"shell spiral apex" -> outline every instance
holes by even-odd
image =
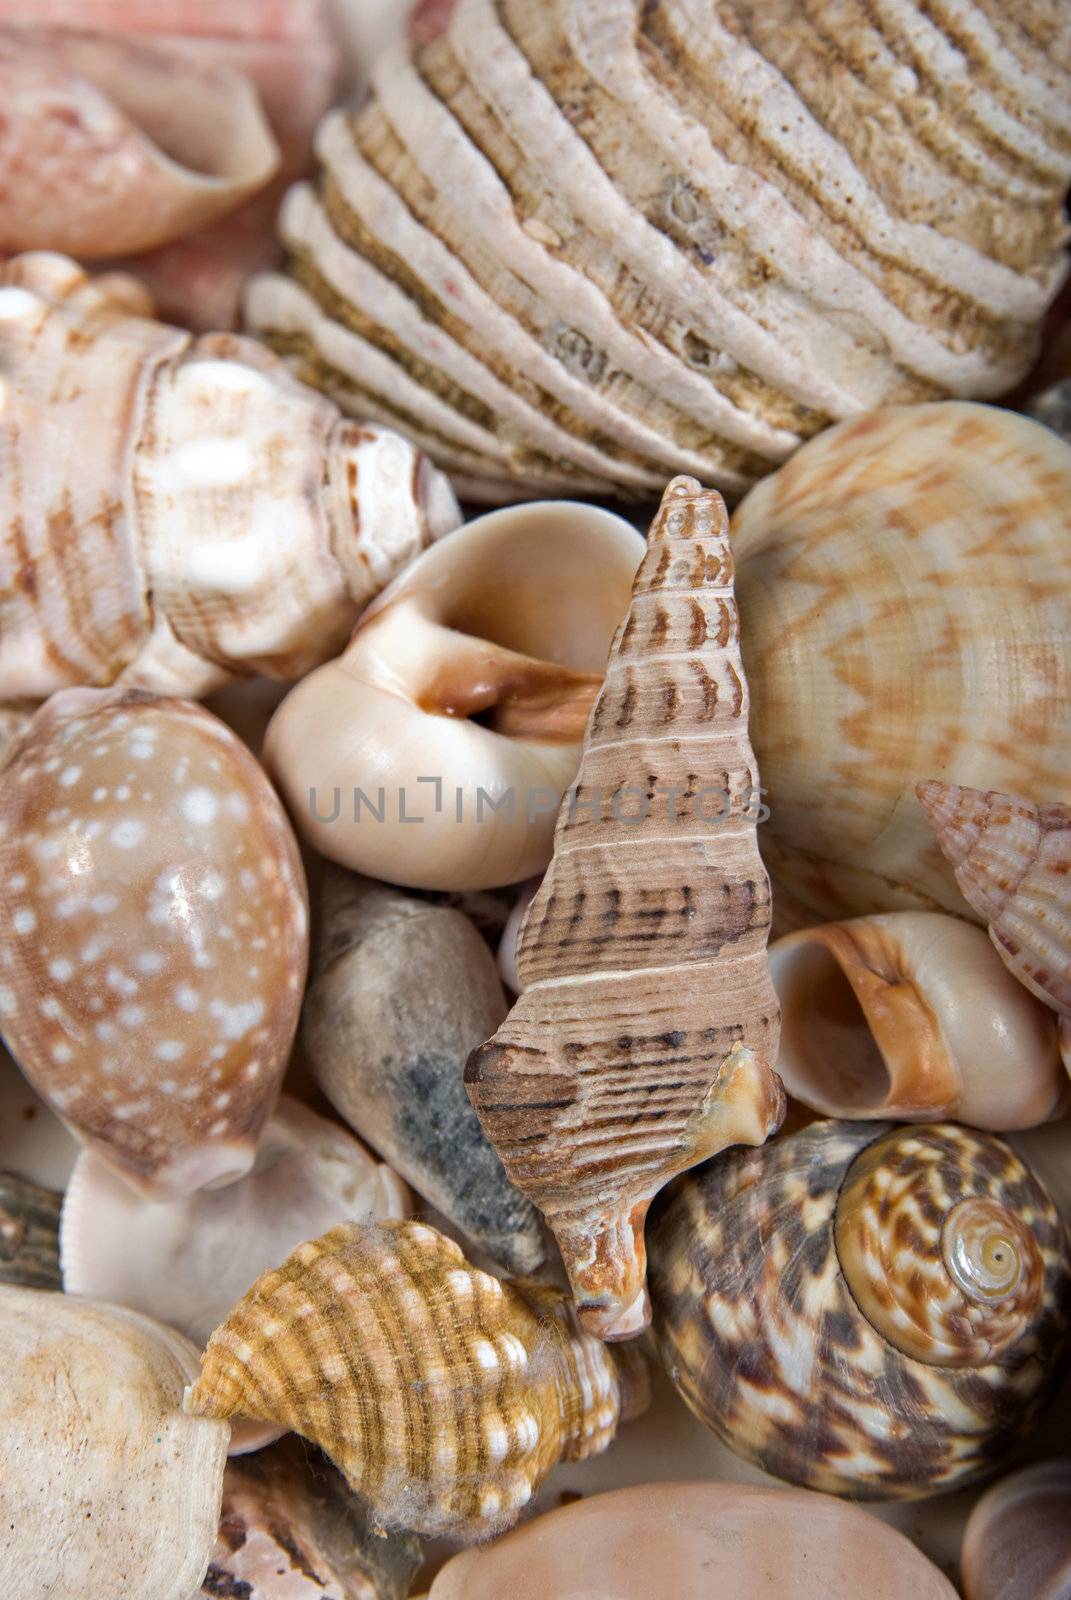
[[[829,1493],[876,1499],[918,1498],[984,1477],[1036,1423],[1067,1369],[1071,1348],[1071,1237],[1048,1194],[1005,1142],[949,1123],[890,1129],[887,1124],[820,1122],[758,1151],[733,1152],[682,1179],[651,1219],[651,1280],[659,1351],[686,1402],[731,1448],[776,1476]]]
[[[583,1323],[602,1337],[629,1337],[647,1324],[643,1219],[652,1197],[672,1176],[736,1142],[759,1144],[780,1124],[785,1100],[772,1066],[777,1051],[778,1011],[766,960],[771,894],[757,846],[758,776],[747,732],[747,688],[741,664],[726,513],[721,497],[683,476],[667,487],[587,731],[578,780],[558,813],[554,860],[524,919],[517,956],[522,995],[494,1037],[471,1056],[465,1073],[470,1096],[514,1183],[539,1206],[558,1239]]]
[[[1038,804],[1016,796],[932,781],[918,784],[917,795],[944,854],[955,869],[957,883],[972,909],[988,923],[991,940],[1005,965],[1032,993],[1066,1018],[1071,1017],[1071,807],[1055,802]]]
[[[846,7],[779,0],[460,0],[438,35],[410,54],[392,51],[377,62],[372,100],[357,114],[333,111],[319,130],[320,184],[292,190],[280,220],[291,276],[255,279],[246,305],[250,323],[306,376],[362,413],[404,425],[476,497],[568,490],[649,494],[678,471],[738,492],[825,425],[878,404],[1005,392],[1029,367],[1041,317],[1065,278],[1063,201],[1071,175],[1071,58],[1066,20],[1048,0],[1023,0],[1008,18],[987,0]]]
[[[296,678],[340,650],[365,604],[427,543],[456,527],[461,517],[449,483],[400,435],[346,421],[332,404],[295,382],[281,362],[253,341],[219,333],[197,337],[154,321],[144,289],[117,273],[94,282],[62,256],[35,253],[0,264],[0,448],[7,466],[0,478],[0,699],[40,699],[63,687],[121,685],[199,698],[237,674]]]
[[[209,1340],[200,1378],[186,1394],[187,1412],[221,1419],[244,1413],[287,1426],[323,1448],[384,1524],[471,1541],[489,1537],[513,1523],[552,1467],[562,1460],[580,1460],[607,1447],[621,1422],[646,1408],[650,1376],[639,1352],[615,1352],[577,1329],[562,1292],[527,1280],[500,1281],[469,1265],[457,1245],[423,1223],[399,1222],[375,1226],[343,1225],[296,1250],[278,1270],[264,1274]]]

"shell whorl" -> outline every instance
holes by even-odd
[[[887,1124],[821,1122],[758,1151],[733,1152],[681,1179],[651,1219],[651,1280],[656,1336],[664,1361],[687,1403],[731,1448],[777,1476],[831,1493],[878,1499],[910,1498],[935,1493],[985,1475],[1033,1425],[1067,1367],[1071,1323],[1071,1239],[1048,1194],[1001,1139],[944,1123],[891,1130]],[[986,1275],[1011,1276],[992,1246],[1007,1236],[1025,1264],[1020,1284],[1004,1301],[978,1300],[977,1256]],[[880,1281],[885,1259],[897,1283],[872,1322],[860,1302]],[[857,1228],[842,1264],[841,1238],[852,1235],[851,1205],[863,1201],[869,1228]],[[969,1295],[948,1276],[945,1247],[973,1284]],[[919,1349],[932,1336],[923,1361],[901,1349],[886,1330]],[[874,1232],[886,1228],[888,1237],[874,1245]]]
[[[643,1225],[648,1203],[670,1177],[735,1142],[762,1143],[783,1116],[783,1094],[771,1067],[777,1051],[778,1011],[766,960],[771,894],[757,846],[758,777],[747,733],[748,694],[740,658],[726,513],[719,496],[679,477],[667,489],[588,727],[579,775],[558,816],[554,859],[522,925],[517,954],[522,995],[494,1038],[471,1057],[465,1075],[471,1098],[514,1183],[540,1207],[558,1238],[584,1324],[605,1337],[629,1336],[646,1324]]]
[[[837,1253],[853,1298],[874,1328],[905,1354],[925,1363],[953,1367],[983,1366],[1016,1342],[1040,1311],[1045,1279],[1045,1265],[1030,1228],[1030,1215],[1011,1208],[995,1175],[982,1192],[964,1196],[965,1174],[978,1167],[986,1152],[977,1135],[963,1128],[944,1128],[938,1138],[905,1139],[897,1130],[869,1146],[849,1167],[837,1204],[834,1231]],[[910,1272],[904,1269],[905,1251],[911,1260]]]
[[[1039,805],[1017,796],[931,781],[918,784],[916,792],[944,855],[952,864],[960,890],[973,910],[987,921],[994,946],[1011,972],[1036,996],[1065,1017],[1071,1017],[1071,808],[1056,802]]]
[[[468,1539],[488,1536],[514,1522],[544,1477],[562,1459],[579,1459],[607,1446],[620,1420],[646,1404],[646,1372],[638,1358],[620,1365],[614,1353],[574,1328],[562,1293],[542,1286],[499,1280],[468,1265],[458,1245],[421,1223],[389,1223],[379,1226],[343,1225],[295,1250],[280,1268],[262,1276],[208,1342],[200,1379],[187,1394],[188,1411],[218,1418],[244,1414],[289,1426],[323,1448],[384,1523]]]

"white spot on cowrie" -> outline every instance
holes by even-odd
[[[28,908],[20,908],[14,913],[13,922],[14,931],[20,935],[26,935],[34,931],[37,926],[37,918],[33,911]]]
[[[66,768],[60,775],[58,782],[63,787],[70,787],[77,783],[82,774],[82,770],[80,766],[73,765]]]
[[[197,825],[206,826],[212,823],[218,814],[219,802],[211,790],[203,787],[196,787],[187,792],[181,803],[181,811],[186,820]]]
[[[136,848],[144,839],[146,834],[146,825],[140,820],[127,818],[115,825],[110,833],[110,840],[117,848],[126,849]]]

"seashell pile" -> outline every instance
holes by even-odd
[[[1071,299],[1071,6],[1047,0],[0,0],[0,1600],[751,1600],[1071,1600],[1071,435],[1066,420]]]

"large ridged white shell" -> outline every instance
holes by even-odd
[[[295,382],[281,363],[255,342],[226,335],[192,336],[153,321],[146,294],[131,280],[114,275],[93,283],[65,257],[31,253],[0,270],[0,698],[41,698],[65,686],[121,684],[198,698],[237,674],[258,672],[285,679],[299,676],[341,648],[363,606],[424,546],[459,522],[456,502],[446,481],[399,435],[346,423],[335,407]]]
[[[59,1294],[4,1286],[0,1292],[0,1590],[5,1596],[59,1600],[193,1600],[205,1573],[216,1536],[228,1436],[227,1424],[190,1418],[182,1410],[183,1389],[197,1371],[197,1350],[179,1334],[125,1309]]]
[[[1064,277],[1062,201],[1071,173],[1071,21],[1048,0],[1020,0],[1012,17],[979,0],[934,10],[916,0],[877,5],[791,0],[460,0],[440,35],[409,54],[399,47],[377,63],[374,100],[358,115],[333,111],[320,129],[321,184],[292,192],[281,219],[293,276],[255,282],[247,306],[252,326],[292,358],[296,368],[356,412],[400,424],[476,495],[567,488],[653,492],[676,472],[734,491],[763,474],[822,426],[879,403],[1000,394],[1028,368],[1041,315]]]

